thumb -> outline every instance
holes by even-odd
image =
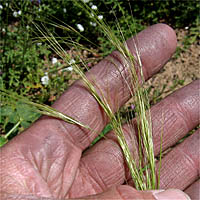
[[[178,189],[170,189],[166,190],[157,190],[151,191],[151,192],[154,197],[154,199],[159,200],[191,200],[190,198],[187,194],[182,191]]]
[[[174,200],[190,200],[189,196],[180,190],[176,189],[160,190],[143,191],[139,191],[135,189],[130,186],[122,185],[120,185],[112,188],[105,192],[95,195],[93,195],[82,198],[80,199],[86,199],[84,200],[91,199],[95,200],[98,199],[104,199],[127,200],[129,199],[134,200]]]

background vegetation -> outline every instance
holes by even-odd
[[[92,50],[93,53],[75,50],[69,45],[63,44],[64,48],[75,57],[72,62],[78,62],[77,54],[88,60],[88,66],[91,67],[100,59],[114,50],[109,41],[105,39],[104,35],[96,24],[94,20],[87,15],[77,4],[67,0],[51,1],[53,0],[38,0],[10,1],[0,0],[0,17],[1,27],[0,50],[1,54],[0,65],[0,87],[17,94],[23,95],[36,102],[51,105],[71,83],[76,78],[70,68],[70,66],[66,66],[48,47],[46,44],[37,40],[38,32],[32,22],[41,22],[45,24],[54,35],[70,38],[74,41],[82,43]],[[108,23],[116,35],[120,36],[119,32],[116,27],[116,20],[118,21],[125,38],[131,37],[131,32],[136,33],[148,26],[159,22],[168,24],[177,29],[186,27],[188,30],[188,36],[183,40],[184,48],[193,43],[198,39],[199,31],[199,13],[200,5],[195,1],[181,1],[177,0],[163,1],[151,1],[147,0],[135,1],[99,0],[98,1],[88,0],[83,0],[93,9],[97,11],[97,15]],[[0,126],[1,135],[12,131],[8,138],[11,138],[26,128],[40,116],[32,112],[28,106],[23,106],[19,103],[15,104],[7,97],[1,95]],[[62,24],[66,23],[93,42],[91,43],[74,33],[59,29],[58,27],[52,26],[51,22]],[[177,54],[182,50],[179,47]],[[126,21],[130,22],[128,27]],[[13,129],[17,124],[17,128]]]

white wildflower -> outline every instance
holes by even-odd
[[[98,15],[98,19],[101,20],[103,19],[103,15]]]
[[[22,13],[20,9],[18,12],[18,15],[22,15],[20,14]]]
[[[187,26],[184,28],[187,30],[190,28]]]
[[[79,32],[83,32],[84,31],[84,27],[80,24],[77,24],[77,28],[81,31]]]
[[[91,7],[92,8],[90,9],[97,10],[97,6],[96,5],[92,5]]]
[[[0,9],[3,9],[3,7],[4,6],[0,5]]]
[[[91,0],[81,0],[85,3],[87,3]]]
[[[61,70],[63,71],[73,71],[73,67],[71,66],[68,67],[63,69]]]
[[[26,29],[29,29],[31,27],[28,25],[27,24]]]
[[[97,24],[94,22],[90,22],[90,25],[95,27]]]
[[[14,11],[13,14],[14,17],[17,17],[18,16],[18,12]]]
[[[72,58],[69,62],[69,65],[76,63],[75,62],[74,58],[73,60]]]
[[[6,32],[5,28],[2,28],[2,32]]]
[[[48,73],[45,73],[45,77],[44,75],[41,79],[42,84],[44,85],[48,85],[49,81]]]
[[[71,66],[68,67],[63,69],[62,71],[73,71],[73,67]],[[75,63],[75,60],[73,59],[71,59],[68,64],[70,65]]]
[[[56,64],[58,62],[57,58],[53,57],[52,60],[52,64]]]
[[[6,7],[8,6],[8,3],[5,3]]]
[[[73,67],[71,66],[67,68],[68,71],[72,71],[73,69]]]
[[[63,12],[66,13],[67,12],[66,8],[63,8]]]
[[[41,46],[43,44],[41,43],[37,43],[37,46]]]

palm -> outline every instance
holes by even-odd
[[[100,193],[115,185],[123,184],[125,180],[130,179],[120,148],[117,144],[116,139],[113,133],[109,133],[108,139],[103,140],[82,155],[83,151],[87,148],[96,135],[80,128],[74,125],[66,124],[59,120],[47,117],[43,117],[25,132],[11,141],[8,145],[2,149],[1,156],[0,171],[2,179],[0,183],[1,191],[13,194],[34,195],[44,197],[69,198],[80,197]],[[164,118],[167,121],[164,124],[163,148],[166,149],[177,142],[181,138],[191,129],[198,124],[198,82],[195,82],[189,86],[164,100],[160,103],[152,108],[153,129],[155,149],[156,155],[159,151],[160,143],[160,119]],[[197,170],[198,156],[191,152],[198,151],[197,143],[193,143],[199,138],[197,132],[183,144],[167,155],[163,160],[163,164],[161,176],[161,188],[175,188],[184,189],[195,181],[199,175]],[[160,68],[172,54],[175,48],[176,42],[173,31],[164,25],[157,25],[138,35],[138,37],[141,41],[140,47],[142,59],[144,66],[144,72],[146,79],[153,75],[153,73],[157,72]],[[91,95],[85,90],[81,82],[76,82],[54,105],[55,108],[77,119],[95,129],[97,133],[100,132],[107,122],[107,118]],[[105,60],[93,68],[88,76],[92,74],[96,76],[97,83],[101,88],[103,92],[107,91],[107,87],[109,84],[109,92],[104,95],[109,94],[111,97],[110,103],[115,111],[115,99],[120,99],[120,105],[122,105],[128,100],[127,90],[123,88],[125,84],[116,76],[111,76],[118,73],[117,68]],[[177,157],[185,161],[180,170],[180,173],[187,173],[189,167],[190,171],[184,181],[173,169],[177,170],[179,163],[173,162],[173,166],[169,165]],[[155,45],[148,41],[156,37],[160,37],[160,42],[154,41]],[[129,132],[126,126],[127,139],[129,140]],[[120,61],[116,60],[116,64],[120,67]],[[130,48],[133,48],[131,41],[129,41]],[[192,156],[189,162],[188,155]],[[150,55],[154,51],[154,57]],[[180,118],[180,109],[182,117]]]

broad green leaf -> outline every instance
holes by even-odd
[[[1,114],[0,121],[3,122],[3,120],[6,120],[8,124],[10,121],[10,123],[14,123],[15,124],[18,120],[19,122],[19,118],[17,114],[15,109],[11,106],[9,105],[5,105],[7,106],[2,106],[1,110],[0,111],[0,116]]]
[[[11,106],[7,105],[6,106],[2,106],[0,112],[1,116],[8,116],[12,114],[14,110],[13,110]]]
[[[21,127],[22,125],[24,129],[28,128],[31,124],[31,122],[23,121],[21,123]]]
[[[33,107],[28,105],[24,103],[18,102],[20,103],[17,103],[16,109],[19,116],[22,120],[31,122],[37,119],[37,118],[41,115],[35,112]]]
[[[16,123],[19,121],[19,116],[16,111],[16,110],[12,112],[8,117],[8,122],[15,124]]]

